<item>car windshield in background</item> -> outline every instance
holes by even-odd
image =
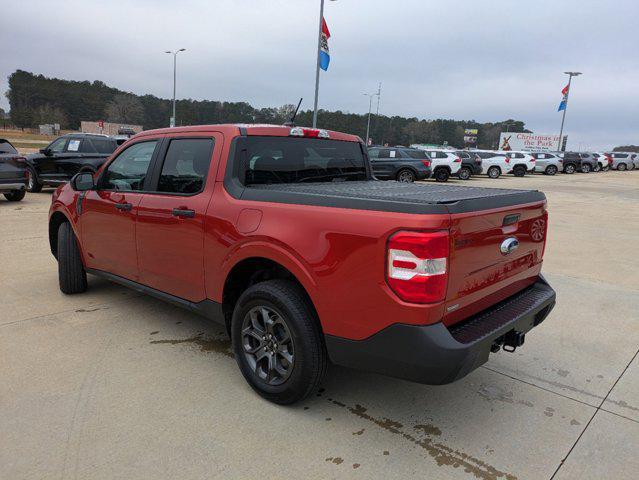
[[[255,137],[249,136],[244,139],[238,151],[238,158],[245,185],[288,183],[322,182],[367,180],[366,164],[360,145],[354,142],[305,138],[275,137]]]
[[[16,150],[8,141],[0,139],[0,154],[15,154],[19,153]]]

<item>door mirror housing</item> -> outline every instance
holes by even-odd
[[[51,154],[51,152],[49,148],[47,147],[39,150],[40,153],[46,155],[46,156],[50,156]]]
[[[72,189],[76,191],[86,191],[91,190],[95,188],[95,184],[94,179],[92,174],[88,172],[80,172],[73,177],[70,182]]]

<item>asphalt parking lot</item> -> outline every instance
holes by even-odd
[[[474,180],[455,184],[541,189],[548,194],[550,225],[544,272],[558,294],[557,306],[549,318],[526,338],[525,346],[513,354],[499,353],[480,369],[453,385],[430,387],[332,366],[322,391],[311,400],[289,408],[272,405],[255,395],[239,374],[224,333],[204,319],[160,301],[90,276],[87,294],[66,297],[58,291],[56,264],[48,249],[47,218],[51,191],[28,195],[21,203],[0,202],[0,279],[0,479],[261,478],[596,479],[636,479],[639,471],[639,171]]]

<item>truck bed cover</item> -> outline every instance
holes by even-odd
[[[283,203],[382,211],[416,214],[448,214],[469,212],[534,203],[544,201],[546,197],[542,192],[535,190],[523,190],[457,186],[434,183],[418,183],[408,184],[391,181],[377,181],[371,180],[322,183],[298,183],[253,185],[244,188],[240,195],[242,199]]]

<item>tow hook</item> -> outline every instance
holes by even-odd
[[[523,345],[525,341],[525,333],[512,330],[507,332],[504,337],[503,350],[511,353],[515,351],[517,347],[519,347]]]

